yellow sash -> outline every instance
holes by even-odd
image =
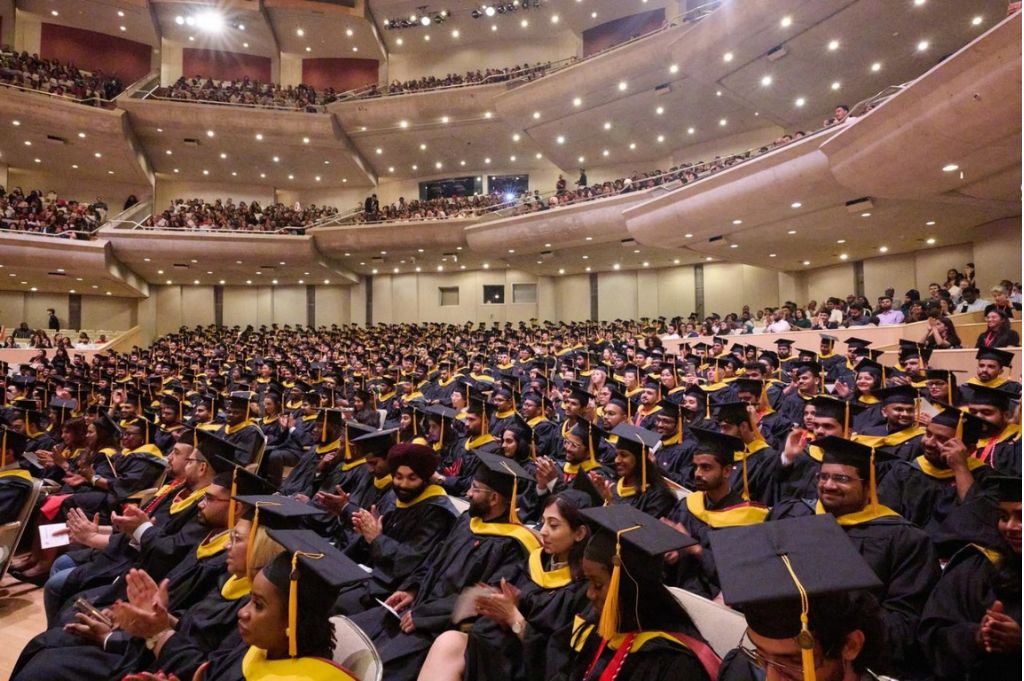
[[[249,594],[251,591],[252,584],[248,577],[239,577],[233,574],[225,583],[222,587],[221,592],[221,596],[226,600],[237,600]]]
[[[928,461],[923,454],[914,460],[913,464],[928,476],[942,480],[951,479],[955,477],[954,471],[948,468],[939,468]],[[982,460],[969,457],[967,461],[968,470],[973,471],[986,465]]]
[[[441,486],[430,484],[415,498],[407,503],[400,500],[396,500],[396,508],[409,508],[429,498],[440,496],[446,496],[446,492]]]
[[[637,490],[636,487],[628,487],[624,484],[624,480],[620,478],[616,483],[616,493],[621,498],[627,498],[635,495]]]
[[[222,530],[222,531],[198,545],[196,551],[197,559],[201,560],[205,558],[213,556],[225,550],[230,540],[230,530]]]
[[[659,631],[638,632],[632,641],[629,652],[636,652],[652,640],[663,639],[683,648],[687,647],[680,640],[668,633]],[[572,646],[576,652],[581,652],[586,641],[595,626],[587,622],[577,614],[574,618]],[[618,634],[608,641],[608,647],[616,651],[621,646],[628,634]]]
[[[895,516],[900,516],[895,511],[881,504],[873,508],[870,504],[861,511],[854,513],[836,517],[838,524],[842,526],[852,526],[872,521],[879,518]],[[817,501],[815,510],[816,515],[823,515],[827,513],[822,505],[820,501]]]
[[[497,440],[495,437],[489,433],[484,433],[466,441],[464,447],[465,451],[471,451],[479,447]]]
[[[470,522],[470,529],[474,534],[482,536],[502,536],[516,539],[529,553],[541,548],[539,541],[531,531],[519,524],[496,522],[486,522],[477,517],[473,517]]]
[[[1018,424],[1009,423],[1004,429],[995,439],[995,443],[1001,443],[1010,440],[1015,439],[1021,435],[1021,428]],[[992,442],[992,438],[984,438],[977,441],[977,450],[982,450]]]
[[[190,507],[204,496],[208,488],[209,487],[203,487],[192,492],[186,497],[182,499],[175,499],[170,506],[170,514],[174,515]]]
[[[375,488],[380,490],[385,489],[391,486],[392,482],[392,477],[390,474],[381,478],[373,477],[373,484]]]
[[[768,443],[763,439],[757,439],[747,445],[744,451],[734,453],[734,462],[741,463],[745,457],[748,459],[759,452],[769,447]]]
[[[820,447],[813,445],[808,445],[808,453],[811,458],[820,463],[823,459],[824,452]]]
[[[316,451],[317,455],[323,455],[329,452],[341,449],[341,438],[340,438],[332,442],[317,446]]]
[[[232,426],[225,424],[224,429],[225,434],[232,434],[240,431],[249,426],[256,426],[255,422],[250,419],[242,422],[234,426]]]
[[[770,509],[753,502],[746,502],[719,510],[708,510],[705,505],[705,496],[703,492],[695,492],[686,497],[685,503],[688,511],[694,516],[712,528],[732,527],[753,525],[764,521]]]
[[[1009,378],[1005,376],[999,376],[989,381],[982,381],[975,376],[975,377],[970,378],[966,384],[991,388],[997,388],[1008,382]]]
[[[328,660],[312,657],[287,658],[276,660],[267,660],[265,650],[251,646],[242,660],[242,673],[246,681],[359,681],[355,677],[339,666]]]
[[[542,549],[538,549],[530,553],[528,565],[531,579],[536,584],[545,589],[554,589],[564,587],[572,582],[571,570],[567,565],[563,567],[550,571],[544,571],[542,558],[543,554]]]
[[[663,447],[673,446],[682,442],[682,432],[677,432],[677,433],[668,438],[661,441]]]
[[[365,457],[360,459],[351,461],[343,462],[340,466],[340,470],[344,472],[355,468],[366,463]]]
[[[22,469],[12,469],[5,471],[0,471],[0,478],[7,477],[16,477],[21,478],[31,483],[33,479],[30,474],[26,471]]]
[[[508,409],[510,410],[495,412],[494,416],[497,419],[503,419],[508,418],[512,416],[516,413],[515,409]]]
[[[569,475],[577,475],[581,472],[589,472],[601,466],[593,457],[580,463],[574,464],[569,463],[568,461],[563,464],[563,472]]]

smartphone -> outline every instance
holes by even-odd
[[[86,599],[83,597],[78,597],[74,602],[73,606],[75,610],[91,617],[101,622],[108,627],[113,628],[114,624],[107,616],[102,613]]]

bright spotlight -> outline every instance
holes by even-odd
[[[224,17],[218,12],[210,10],[200,12],[196,14],[196,25],[201,30],[213,33],[219,32],[224,29],[225,24]]]

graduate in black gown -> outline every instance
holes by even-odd
[[[477,608],[481,615],[468,632],[450,631],[441,634],[433,645],[418,678],[424,681],[529,681],[556,678],[567,673],[572,657],[570,637],[575,616],[587,605],[585,594],[586,583],[582,573],[582,554],[589,535],[581,510],[593,504],[590,496],[575,490],[567,490],[545,498],[540,531],[541,547],[530,554],[529,579],[519,592],[507,584],[477,599]]]
[[[734,464],[730,476],[730,486],[734,492],[742,493],[745,487],[750,500],[769,506],[774,502],[774,474],[779,458],[779,451],[773,447],[763,438],[758,425],[758,412],[756,407],[745,402],[731,402],[717,405],[714,414],[718,430],[723,434],[740,439],[744,444],[743,450],[736,452]]]
[[[453,610],[461,591],[482,582],[498,588],[503,580],[519,588],[525,582],[528,555],[540,545],[534,534],[519,524],[513,504],[519,481],[529,478],[515,462],[496,455],[481,453],[479,466],[469,492],[470,511],[456,523],[446,541],[439,543],[421,564],[385,602],[389,608],[377,607],[352,618],[373,640],[384,663],[386,679],[397,681],[414,680],[434,638],[459,623],[452,623]]]
[[[659,466],[650,458],[650,453],[659,440],[657,433],[645,431],[623,423],[611,433],[616,439],[614,446],[615,452],[614,463],[616,478],[614,482],[594,473],[593,482],[608,503],[624,503],[655,517],[661,518],[669,514],[677,500],[666,483]]]
[[[1010,375],[1004,375],[1004,369],[1012,369],[1013,353],[1006,350],[995,348],[979,348],[976,354],[977,365],[976,374],[961,386],[961,390],[965,403],[970,403],[976,388],[980,387],[1004,391],[1013,399],[1019,400],[1021,393],[1021,383],[1012,379]]]
[[[946,567],[925,607],[918,630],[920,642],[935,678],[939,681],[979,680],[1014,681],[1021,677],[1021,479],[1001,476],[992,479],[998,490],[998,511],[996,523],[1000,537],[993,545],[971,544],[957,553]]]
[[[458,516],[442,487],[430,483],[431,476],[436,469],[437,455],[429,446],[403,443],[391,447],[386,459],[387,467],[391,470],[390,483],[395,498],[394,507],[386,512],[367,508],[354,512],[352,520],[357,537],[344,551],[351,559],[372,569],[370,580],[351,585],[342,589],[335,607],[336,612],[351,615],[376,606],[376,599],[386,599],[408,578],[435,546],[446,539]]]
[[[353,674],[332,659],[335,646],[335,631],[329,620],[330,611],[340,587],[366,578],[367,574],[321,537],[309,530],[271,530],[267,531],[270,538],[286,548],[253,577],[249,601],[238,613],[239,644],[216,651],[201,668],[203,681],[251,681],[257,679],[292,679],[306,681],[359,681]]]
[[[747,622],[746,641],[725,656],[718,681],[761,681],[765,678],[798,681],[868,681],[887,671],[886,641],[878,602],[870,592],[880,587],[878,578],[831,518],[805,517],[758,525],[718,530],[710,538],[721,563],[720,575],[725,603],[743,613]]]
[[[917,401],[919,397],[918,390],[910,385],[898,385],[875,390],[873,394],[881,400],[881,413],[884,418],[884,424],[866,427],[857,432],[855,440],[892,456],[895,460],[910,461],[919,454],[921,438],[924,434],[924,428],[917,422]]]
[[[965,544],[971,542],[989,543],[994,529],[975,522],[978,517],[984,517],[995,503],[994,492],[986,481],[995,474],[992,468],[971,456],[985,423],[981,420],[957,408],[935,403],[942,410],[932,418],[922,439],[922,454],[910,461],[895,461],[878,486],[879,501],[922,529],[928,534],[942,559],[948,559]]]
[[[921,611],[939,575],[938,557],[928,535],[892,510],[879,503],[877,496],[875,459],[878,455],[869,447],[833,435],[813,441],[824,452],[818,483],[818,501],[813,506],[804,500],[793,500],[781,503],[772,508],[769,520],[807,515],[831,513],[885,586],[875,594],[881,605],[892,665],[899,674],[913,674],[921,668],[922,662],[916,643],[915,631]]]
[[[31,473],[19,468],[0,472],[0,525],[17,520],[27,500],[33,486]],[[21,434],[3,427],[0,431],[0,448],[4,453],[4,461],[8,460],[7,453],[11,454],[9,460],[14,460],[15,453],[24,447],[25,437]]]
[[[575,653],[567,674],[553,678],[571,681],[608,681],[640,679],[647,681],[663,681],[717,679],[719,660],[703,640],[692,620],[663,584],[662,555],[692,544],[692,539],[664,525],[658,520],[627,505],[617,504],[583,511],[592,533],[581,564],[588,582],[587,597],[591,605],[574,622],[571,644]]]
[[[1013,422],[1011,395],[1003,390],[981,386],[975,386],[968,400],[968,406],[971,413],[987,422],[982,438],[977,443],[978,448],[974,456],[1003,475],[1020,477],[1022,473],[1022,459],[1021,426]]]
[[[239,450],[236,462],[245,465],[256,462],[258,457],[262,456],[266,443],[262,430],[253,418],[258,413],[254,403],[260,398],[257,393],[246,390],[238,390],[230,393],[226,403],[226,423],[216,432],[219,436],[237,446]]]

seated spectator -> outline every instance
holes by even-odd
[[[872,324],[872,318],[864,312],[864,307],[860,302],[855,302],[848,307],[848,318],[840,325],[845,328],[863,326],[867,326]]]
[[[9,85],[28,90],[32,90],[68,99],[92,106],[103,106],[123,91],[124,87],[116,76],[108,76],[98,70],[92,73],[82,71],[72,64],[64,64],[56,60],[42,59],[36,54],[30,54],[26,51],[18,53],[5,50],[0,50],[0,85]]]
[[[294,110],[315,113],[324,111],[324,106],[338,99],[338,93],[332,87],[320,92],[306,84],[284,86],[260,81],[246,76],[238,80],[224,81],[215,81],[207,77],[195,76],[189,78],[182,76],[171,86],[159,88],[151,95],[156,98],[180,101],[195,101],[207,104],[221,104]]]
[[[922,344],[925,348],[938,349],[946,349],[959,348],[961,343],[953,322],[943,313],[940,303],[930,303],[927,309],[926,314],[928,325]]]
[[[20,187],[16,187],[6,194],[0,186],[0,229],[13,231],[55,235],[75,239],[81,238],[88,239],[104,220],[104,213],[98,204],[88,204],[57,196],[52,190],[45,195],[39,190],[34,190],[26,195]]]
[[[1010,320],[1002,310],[992,305],[986,311],[986,330],[979,334],[974,347],[980,348],[1020,347],[1020,338],[1018,333],[1010,327]]]
[[[884,294],[878,298],[878,309],[875,316],[879,325],[891,325],[903,323],[904,315],[902,311],[898,309],[893,309],[893,301],[891,295]]]
[[[256,201],[249,202],[241,201],[236,204],[231,198],[224,200],[218,199],[211,203],[199,198],[189,199],[176,199],[168,209],[147,219],[145,226],[165,229],[255,231],[260,232],[279,232],[292,229],[297,233],[319,221],[337,214],[338,210],[334,207],[311,204],[306,209],[290,207],[279,202],[263,207]]]
[[[1002,311],[1010,319],[1014,318],[1013,310],[1020,308],[1020,304],[1013,303],[1010,299],[1010,287],[1009,282],[1002,282],[989,289],[993,299],[992,306]]]
[[[977,287],[967,284],[961,289],[961,299],[954,307],[955,313],[963,313],[981,311],[987,308],[991,303],[984,299],[979,298],[980,292]]]

